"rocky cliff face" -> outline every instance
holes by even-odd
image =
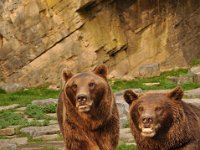
[[[200,0],[184,0],[180,1],[166,0],[162,1],[156,0],[148,1],[150,0],[31,0],[27,1],[21,0],[1,0],[0,5],[0,78],[6,82],[15,82],[24,84],[26,86],[36,86],[47,83],[59,85],[61,71],[65,66],[74,72],[85,71],[92,68],[98,64],[103,63],[110,67],[110,77],[121,78],[133,78],[139,75],[139,68],[144,64],[159,64],[161,71],[179,67],[187,67],[191,60],[200,56]]]

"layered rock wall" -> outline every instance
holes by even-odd
[[[108,65],[110,69],[110,77],[121,78],[133,78],[138,76],[140,66],[146,64],[158,64],[161,70],[166,70],[178,67],[187,67],[192,60],[200,56],[200,0],[185,0],[181,1],[165,0],[164,1],[154,0],[150,1],[146,0],[52,0],[30,0],[26,1],[22,0],[1,0],[0,5],[0,79],[6,82],[15,82],[23,84],[26,86],[36,86],[44,84],[59,84],[61,70],[65,67],[69,68],[73,72],[86,71],[101,63]]]

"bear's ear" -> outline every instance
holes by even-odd
[[[62,73],[62,77],[65,83],[66,82],[73,76],[73,75],[70,71],[65,68],[66,69],[63,69]]]
[[[134,100],[138,99],[138,95],[131,90],[126,90],[124,94],[124,99],[130,106],[131,104]]]
[[[177,87],[169,93],[169,98],[176,100],[181,100],[183,96],[184,93],[181,87]]]
[[[93,71],[94,73],[104,78],[105,79],[107,79],[107,76],[108,70],[106,66],[102,64],[102,65],[97,66]]]

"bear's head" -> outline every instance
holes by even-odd
[[[107,81],[107,70],[106,66],[102,65],[96,67],[92,72],[88,72],[80,73],[74,75],[70,72],[68,70],[64,69],[62,74],[65,83],[64,86],[64,93],[71,103],[79,113],[89,113],[93,109],[97,108],[100,102],[103,98],[109,87]]]
[[[177,88],[167,93],[150,93],[144,94],[140,96],[135,93],[131,90],[126,90],[124,94],[124,98],[127,103],[128,103],[130,107],[129,108],[130,122],[131,128],[135,128],[138,133],[139,134],[143,136],[141,137],[147,137],[152,138],[166,133],[169,129],[175,118],[174,119],[173,113],[177,113],[177,111],[175,107],[177,106],[176,104],[180,103],[183,95],[183,90],[179,87],[177,87]]]

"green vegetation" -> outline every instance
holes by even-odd
[[[3,105],[7,105],[11,104],[16,103],[20,104],[24,106],[31,103],[32,100],[40,99],[53,98],[57,98],[59,94],[59,91],[51,90],[44,87],[40,88],[33,88],[22,91],[17,92],[13,93],[6,93],[5,91],[1,90],[0,91],[0,106]]]
[[[192,66],[199,65],[200,63],[200,58],[196,58],[198,59],[193,60],[191,64]]]
[[[24,115],[22,114],[16,113],[14,109],[10,110],[6,110],[0,111],[0,129],[3,128],[5,128],[9,126],[15,125],[19,125],[19,128],[23,127],[32,126],[46,126],[49,124],[49,120],[52,119],[56,119],[53,117],[49,116],[46,114],[44,113],[51,113],[56,111],[56,105],[49,105],[45,107],[39,107],[35,105],[29,104],[27,107],[26,111],[25,109],[25,114],[29,116],[27,117],[34,118],[35,120],[28,122],[28,120],[24,118]],[[36,120],[45,120],[41,122]]]
[[[47,120],[42,121],[44,122],[39,122],[35,120],[34,120],[30,122],[28,122],[22,126],[19,127],[21,128],[22,127],[35,126],[48,126],[49,125],[49,121]]]
[[[167,89],[171,89],[177,86],[176,84],[168,79],[168,77],[177,76],[187,76],[188,70],[186,69],[177,69],[179,70],[175,70],[161,73],[161,75],[156,77],[138,79],[134,80],[127,81],[121,80],[116,80],[110,81],[110,83],[114,92],[125,89],[130,88],[140,88],[143,90],[152,90]],[[33,88],[18,92],[12,93],[7,93],[4,91],[0,89],[0,106],[3,105],[7,105],[15,103],[17,103],[23,106],[27,106],[26,105],[31,103],[32,101],[33,100],[51,98],[57,98],[59,94],[59,91],[56,91],[48,89],[44,87],[39,87],[37,88]],[[187,83],[179,85],[182,86],[184,90],[194,89],[200,87],[200,84],[194,83]],[[49,106],[42,109],[44,110],[39,110],[39,112],[50,113],[52,113],[56,111],[56,105],[51,105]],[[148,86],[144,85],[144,83],[154,83],[159,81],[160,85]]]
[[[46,148],[42,148],[41,150],[58,150],[58,148],[48,147],[44,147]]]
[[[29,135],[25,135],[28,137],[28,143],[33,143],[36,144],[34,143],[39,144],[46,142],[41,138],[33,139],[33,137]]]
[[[37,120],[32,120],[34,121],[28,122],[27,118],[26,120],[23,115],[18,113],[15,113],[14,110],[2,110],[4,111],[0,111],[0,129],[5,128],[9,126],[13,126],[18,125],[20,129],[21,127],[34,126],[46,126],[50,123],[48,122],[50,121],[46,120],[50,118],[50,116],[46,116],[43,118],[47,119],[42,122],[38,122]]]
[[[123,124],[123,128],[129,128],[129,121],[128,120]]]
[[[117,150],[136,150],[136,146],[132,144],[129,145],[124,143],[122,143],[118,145]]]
[[[56,113],[57,104],[50,104],[44,107],[42,107],[43,112],[46,113]]]
[[[45,111],[47,111],[48,112],[49,111],[49,108],[51,108],[50,111],[52,111],[55,112],[55,110],[53,111],[52,108],[55,108],[56,106],[55,107],[52,107],[52,108],[48,106],[45,107],[40,107],[35,105],[32,105],[32,104],[27,105],[27,107],[25,112],[25,114],[27,114],[28,116],[32,118],[38,119],[39,121],[40,119],[50,120],[50,119],[55,119],[53,117],[51,117],[45,114]]]
[[[177,85],[173,82],[168,79],[168,77],[173,76],[186,76],[188,71],[187,69],[177,69],[179,70],[175,70],[161,73],[161,75],[156,77],[146,78],[133,80],[129,81],[125,81],[121,80],[111,81],[111,85],[114,92],[125,89],[130,88],[140,88],[143,90],[152,90],[167,89],[171,89],[176,87]],[[200,87],[200,84],[192,83],[185,83],[187,84],[182,84],[179,86],[183,87],[184,90],[188,90],[198,88]],[[144,85],[144,83],[154,83],[159,81],[160,85],[148,86]]]
[[[7,110],[5,111],[0,111],[0,129],[3,128],[8,127],[6,126],[19,125],[24,125],[28,122],[23,118],[23,115],[15,113],[11,110]]]

